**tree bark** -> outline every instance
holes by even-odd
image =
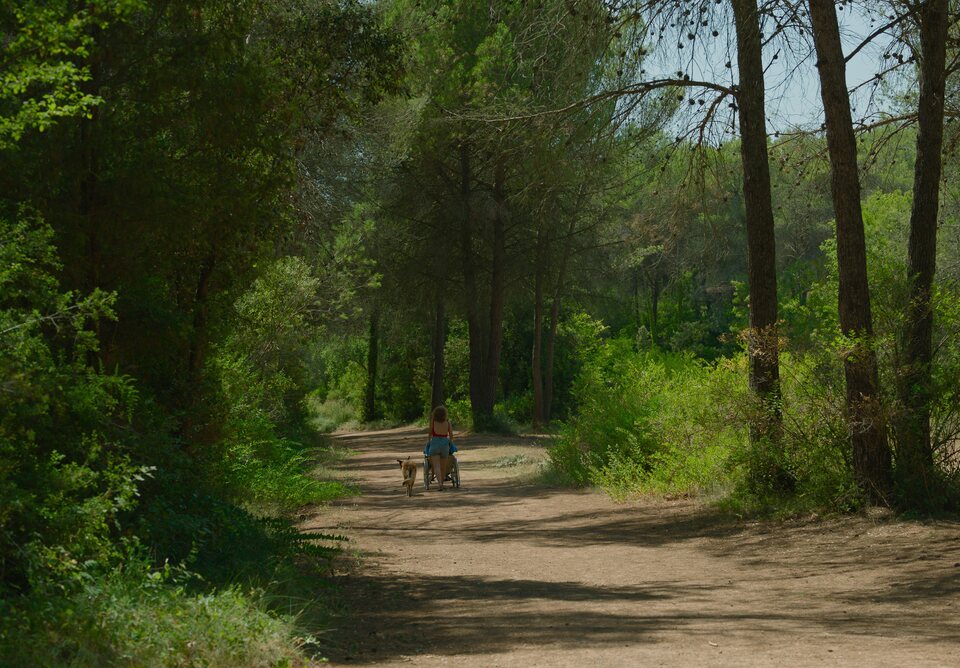
[[[201,371],[205,361],[207,340],[206,333],[209,284],[216,265],[216,257],[212,253],[204,259],[201,265],[194,293],[192,329],[188,357],[188,373],[189,385],[194,393],[199,393]]]
[[[99,167],[98,152],[95,146],[94,131],[98,110],[94,109],[91,113],[91,118],[80,120],[80,139],[83,169],[79,187],[79,213],[84,226],[88,256],[85,289],[91,291],[96,288],[104,288],[101,282],[102,253],[100,243],[99,219],[96,214],[96,207]]]
[[[763,405],[759,415],[753,419],[750,431],[753,446],[771,446],[778,451],[781,438],[782,418],[780,398],[775,238],[765,118],[765,87],[763,75],[761,34],[756,0],[732,0],[737,40],[737,51],[740,80],[737,93],[741,138],[741,148],[748,255],[748,279],[750,299],[750,328],[748,337],[749,381],[751,390]],[[778,487],[789,485],[789,478],[775,459],[768,462],[770,471],[756,471]]]
[[[494,199],[495,209],[492,224],[492,254],[488,343],[484,374],[483,399],[481,414],[484,419],[492,417],[497,393],[503,334],[503,317],[505,302],[506,247],[505,234],[506,198],[504,189],[505,171],[501,164],[496,169],[494,183]]]
[[[81,160],[78,211],[83,231],[87,254],[87,260],[84,275],[78,278],[78,282],[87,293],[96,288],[106,288],[101,283],[101,269],[103,261],[100,239],[100,223],[96,205],[98,194],[99,156],[95,141],[95,126],[99,111],[98,107],[93,107],[90,118],[81,119],[79,125],[79,145]],[[93,367],[104,361],[104,352],[107,346],[101,346],[100,350],[89,350],[86,354],[87,363]],[[90,325],[99,341],[103,343],[103,319],[97,318]]]
[[[379,309],[375,306],[370,315],[368,339],[367,370],[363,411],[363,419],[366,423],[378,418],[376,406],[376,386],[379,352]]]
[[[651,300],[650,309],[650,335],[652,344],[657,346],[659,335],[659,302],[662,289],[662,285],[658,275],[654,274],[648,281],[648,285],[650,289]]]
[[[431,376],[431,410],[444,403],[445,398],[444,383],[444,352],[446,340],[446,316],[443,295],[438,291],[435,315],[435,323],[432,341],[433,359],[433,364]]]
[[[542,345],[543,299],[543,280],[545,256],[544,248],[545,242],[542,230],[538,230],[536,249],[534,286],[534,319],[532,353],[531,360],[533,395],[532,426],[541,426],[544,422],[544,390],[541,355]]]
[[[844,358],[848,428],[852,444],[854,473],[858,483],[870,502],[888,504],[891,485],[891,459],[880,402],[876,356],[872,347],[872,322],[855,140],[845,75],[845,64],[838,24],[833,0],[810,0],[809,4],[820,79],[832,176],[831,185],[836,222],[836,233],[839,274],[839,317],[842,331],[852,342]]]
[[[480,309],[473,248],[474,240],[472,206],[471,208],[472,177],[469,145],[465,142],[460,144],[460,187],[461,209],[460,242],[460,264],[464,280],[464,295],[468,328],[469,350],[469,388],[471,409],[474,416],[481,415],[484,403],[483,397],[484,377],[484,357],[483,334],[480,316]]]
[[[545,368],[544,387],[544,404],[543,408],[544,424],[549,424],[552,417],[552,407],[554,380],[554,365],[556,334],[557,333],[561,300],[560,291],[562,286],[558,285],[553,296],[551,307],[550,324],[547,331],[545,357],[544,364]]]
[[[544,424],[549,424],[552,417],[552,406],[554,387],[554,367],[556,336],[558,328],[561,297],[566,275],[567,265],[572,251],[569,245],[563,249],[560,261],[551,302],[550,322],[546,339],[544,390],[544,399],[543,414]],[[571,238],[576,228],[577,214],[579,207],[579,200],[576,209],[571,216],[567,231],[567,238]],[[578,194],[582,196],[582,187]]]
[[[927,495],[934,468],[930,429],[931,372],[933,317],[931,298],[936,265],[937,227],[942,161],[948,0],[928,0],[919,7],[920,41],[918,130],[907,268],[909,299],[903,338],[904,357],[899,376],[899,392],[904,411],[898,425],[898,470],[904,483],[905,501],[912,505],[919,505]]]

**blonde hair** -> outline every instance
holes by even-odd
[[[448,415],[447,409],[441,405],[433,409],[432,414],[432,420],[435,422],[446,422]]]

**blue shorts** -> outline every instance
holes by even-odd
[[[429,442],[426,449],[426,454],[429,456],[439,456],[445,458],[449,456],[450,452],[450,439],[446,437],[432,437]]]

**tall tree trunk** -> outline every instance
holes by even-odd
[[[650,322],[651,326],[650,331],[651,343],[657,346],[659,334],[659,303],[662,290],[662,285],[658,276],[654,275],[648,282],[651,294]]]
[[[98,113],[96,107],[91,113],[91,118],[80,120],[80,141],[82,156],[82,171],[79,189],[79,212],[85,232],[88,257],[88,263],[85,281],[86,291],[104,287],[101,282],[102,253],[101,249],[99,220],[96,214],[96,205],[99,167],[98,152],[95,146],[94,129]]]
[[[444,381],[444,352],[446,340],[446,318],[445,307],[442,294],[438,289],[435,317],[435,325],[432,339],[433,363],[431,378],[431,410],[444,403],[445,398]]]
[[[561,285],[558,285],[554,293],[551,305],[550,324],[547,331],[544,364],[545,369],[544,386],[544,398],[543,415],[545,424],[549,424],[552,417],[552,405],[554,386],[554,368],[555,346],[561,300]]]
[[[538,229],[536,249],[534,286],[534,319],[532,353],[531,360],[533,395],[532,426],[539,426],[543,424],[545,415],[544,406],[544,392],[541,353],[542,347],[543,299],[543,280],[545,256],[544,247],[545,243],[543,231]]]
[[[96,288],[106,288],[101,283],[101,269],[103,262],[100,235],[100,221],[96,209],[98,192],[99,156],[95,142],[95,127],[99,109],[95,107],[91,113],[91,118],[80,119],[79,136],[79,144],[81,160],[78,211],[87,253],[87,263],[82,276],[77,276],[78,285],[83,286],[85,292],[89,292]],[[103,362],[103,347],[99,350],[90,350],[86,353],[87,363],[93,367]],[[91,326],[98,340],[103,342],[102,319],[94,319]]]
[[[749,380],[751,389],[764,407],[752,422],[750,432],[754,446],[771,447],[777,452],[781,440],[782,420],[780,396],[777,312],[777,292],[774,226],[765,119],[765,87],[763,75],[761,34],[756,0],[732,0],[737,40],[737,50],[740,81],[737,92],[741,137],[741,148],[748,254],[748,277],[750,300],[750,328],[748,340]],[[790,479],[776,458],[762,458],[766,470],[753,472],[778,488],[790,487]]]
[[[504,187],[505,173],[504,166],[500,165],[496,168],[493,193],[495,209],[492,224],[492,253],[488,345],[485,363],[482,414],[484,418],[492,418],[499,380],[500,363],[503,335],[503,317],[505,302],[506,245],[505,235],[506,197]]]
[[[202,372],[206,357],[208,343],[207,326],[209,285],[216,265],[216,256],[211,252],[202,262],[193,292],[193,308],[192,329],[189,340],[187,363],[187,381],[183,399],[185,408],[183,420],[179,427],[179,431],[183,436],[188,449],[199,441],[206,440],[196,431],[198,414],[195,408],[202,399],[203,391],[201,380]]]
[[[846,384],[847,417],[852,446],[854,473],[860,486],[872,503],[888,503],[891,481],[891,459],[880,402],[876,356],[872,347],[872,322],[855,140],[845,75],[845,64],[838,24],[833,0],[810,0],[809,4],[821,86],[832,175],[832,195],[836,220],[836,232],[839,273],[839,314],[842,333],[852,340],[844,361]]]
[[[207,317],[209,286],[210,280],[216,266],[216,257],[212,252],[203,261],[200,268],[194,293],[193,308],[193,324],[188,355],[188,372],[189,386],[199,393],[199,381],[206,354],[207,338]]]
[[[563,250],[557,272],[557,277],[551,301],[550,323],[546,339],[546,348],[544,364],[545,371],[544,384],[544,401],[543,414],[544,424],[549,424],[552,417],[552,411],[554,388],[554,367],[556,336],[558,329],[562,290],[565,282],[567,265],[572,252],[571,245],[566,245]],[[577,215],[583,193],[582,184],[578,191],[578,199],[576,208],[571,216],[566,235],[568,239],[572,238],[576,227]]]
[[[79,190],[79,212],[86,243],[89,263],[86,269],[86,276],[77,278],[88,292],[96,288],[109,288],[101,283],[103,260],[100,233],[100,222],[97,210],[99,194],[100,154],[98,148],[98,135],[97,128],[99,123],[100,105],[95,105],[90,111],[89,117],[80,119],[79,124],[79,148],[81,164]],[[82,84],[83,93],[99,97],[105,73],[105,65],[108,55],[104,48],[94,48],[88,58],[89,79]],[[88,35],[97,46],[103,29],[94,23],[88,30]],[[80,5],[85,12],[90,10],[89,3],[81,1]],[[99,336],[99,322],[95,325]]]
[[[376,384],[378,368],[379,348],[379,308],[374,307],[370,314],[368,339],[367,372],[362,420],[369,422],[377,419],[376,400]]]
[[[468,328],[469,352],[469,388],[471,409],[474,416],[481,415],[483,406],[484,364],[483,330],[481,325],[480,310],[473,245],[474,243],[473,216],[471,204],[472,180],[469,144],[463,142],[460,146],[460,187],[461,209],[460,242],[461,268],[464,280],[464,295]]]
[[[936,264],[937,226],[942,159],[948,0],[928,0],[922,4],[919,12],[920,34],[920,87],[918,111],[918,130],[907,270],[910,297],[903,337],[904,361],[900,370],[899,393],[905,412],[898,425],[898,470],[904,483],[905,501],[912,506],[922,505],[927,496],[934,469],[930,430],[931,371],[933,316],[931,300]]]

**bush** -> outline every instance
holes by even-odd
[[[222,472],[223,481],[233,500],[266,515],[279,515],[310,503],[319,503],[331,497],[333,484],[318,481],[308,475],[308,461],[302,439],[310,403],[303,388],[308,348],[308,333],[317,330],[309,319],[319,286],[310,269],[300,258],[287,257],[270,266],[235,303],[239,324],[219,347],[210,362],[209,374],[219,382],[217,400],[222,416],[220,452],[223,462],[211,468]]]
[[[515,417],[500,403],[494,406],[493,414],[488,418],[483,420],[479,426],[475,415],[472,421],[476,431],[506,435],[516,435],[521,430]]]
[[[762,476],[774,464],[792,478],[794,490],[786,506],[792,509],[817,508],[852,509],[862,501],[853,480],[843,410],[842,368],[836,355],[832,365],[811,355],[798,357],[785,354],[781,360],[784,416],[784,428],[780,445],[750,442],[748,425],[759,409],[747,388],[747,360],[744,354],[712,364],[662,352],[633,352],[630,340],[610,340],[584,368],[575,385],[580,412],[564,426],[561,438],[549,453],[553,467],[573,485],[597,485],[618,499],[642,493],[656,493],[671,496],[702,495],[729,495],[728,504],[740,509],[755,510],[784,505],[783,491]]]
[[[68,594],[31,596],[0,617],[0,661],[5,665],[48,667],[68,666],[97,668],[110,665],[154,666],[269,667],[299,664],[307,659],[301,648],[304,641],[296,639],[294,619],[269,613],[258,592],[244,592],[235,586],[207,593],[190,592],[190,574],[168,568],[153,570],[141,559],[133,558],[123,567],[101,572],[86,570],[80,587]]]
[[[114,541],[117,515],[134,504],[138,483],[148,471],[132,464],[126,451],[133,436],[129,426],[139,398],[130,378],[103,372],[90,364],[99,346],[94,331],[99,320],[112,318],[112,295],[96,291],[85,297],[60,291],[54,275],[60,268],[48,226],[25,210],[14,224],[0,219],[0,471],[0,597],[59,582],[69,587],[86,561],[107,562],[117,556]]]
[[[883,404],[893,456],[896,498],[907,507],[935,510],[955,507],[960,499],[953,445],[960,436],[960,400],[956,380],[960,372],[960,306],[955,279],[939,272],[933,300],[935,325],[931,415],[931,427],[937,474],[919,484],[905,479],[898,465],[899,440],[896,426],[905,410],[897,393],[903,356],[901,336],[905,323],[905,304],[908,299],[905,262],[911,197],[908,193],[873,193],[864,203],[870,285],[885,286],[872,294],[875,333],[871,343],[877,355]],[[800,297],[788,301],[783,307],[788,333],[802,352],[786,358],[782,374],[786,388],[785,423],[792,445],[798,480],[804,482],[805,489],[797,493],[799,497],[842,510],[858,507],[863,501],[852,479],[850,447],[845,425],[842,352],[849,343],[837,334],[839,329],[836,296],[839,284],[835,241],[831,239],[821,245],[825,260],[825,275]],[[941,255],[949,253],[947,245],[940,246]],[[945,226],[955,227],[957,221],[946,221]],[[951,236],[946,228],[941,233],[945,239]],[[943,256],[937,264],[950,265]]]
[[[515,433],[519,424],[523,423],[530,424],[533,411],[533,394],[531,390],[527,390],[521,394],[506,397],[496,405],[494,411],[495,415],[499,413],[503,415],[507,421],[506,427],[511,423],[514,428],[512,433]]]
[[[671,494],[698,493],[718,487],[730,490],[728,505],[741,509],[798,511],[815,508],[849,511],[860,507],[865,501],[854,479],[845,410],[844,355],[852,343],[839,334],[837,307],[838,276],[835,241],[827,240],[822,246],[824,260],[821,278],[783,305],[784,335],[791,337],[794,352],[780,356],[783,428],[780,440],[750,442],[746,426],[770,408],[759,405],[746,388],[747,368],[744,354],[708,366],[683,356],[635,352],[627,339],[608,341],[583,367],[573,389],[580,413],[566,424],[563,437],[550,453],[554,467],[574,484],[597,484],[619,498],[647,490]],[[905,507],[935,510],[960,506],[960,477],[955,444],[960,438],[960,413],[956,380],[960,372],[960,300],[954,283],[941,275],[934,295],[936,342],[933,372],[931,418],[936,474],[921,482],[905,480],[898,467],[897,423],[904,410],[896,392],[903,355],[900,338],[907,295],[905,259],[909,195],[896,192],[870,196],[864,207],[871,284],[886,286],[873,299],[875,334],[870,342],[878,356],[883,403],[893,454],[897,497]],[[687,350],[692,342],[678,339],[686,330],[677,327],[673,344]]]
[[[455,429],[473,431],[474,427],[472,411],[470,401],[466,398],[449,400],[445,405],[448,410],[448,416]]]
[[[743,436],[743,430],[729,419],[730,393],[740,391],[737,372],[728,365],[710,366],[685,357],[657,352],[633,352],[631,340],[615,339],[606,343],[584,367],[573,388],[580,407],[578,414],[565,425],[559,442],[551,449],[550,458],[555,468],[577,485],[595,484],[620,498],[636,493],[651,491],[673,494],[687,494],[712,490],[727,483],[723,465]]]

